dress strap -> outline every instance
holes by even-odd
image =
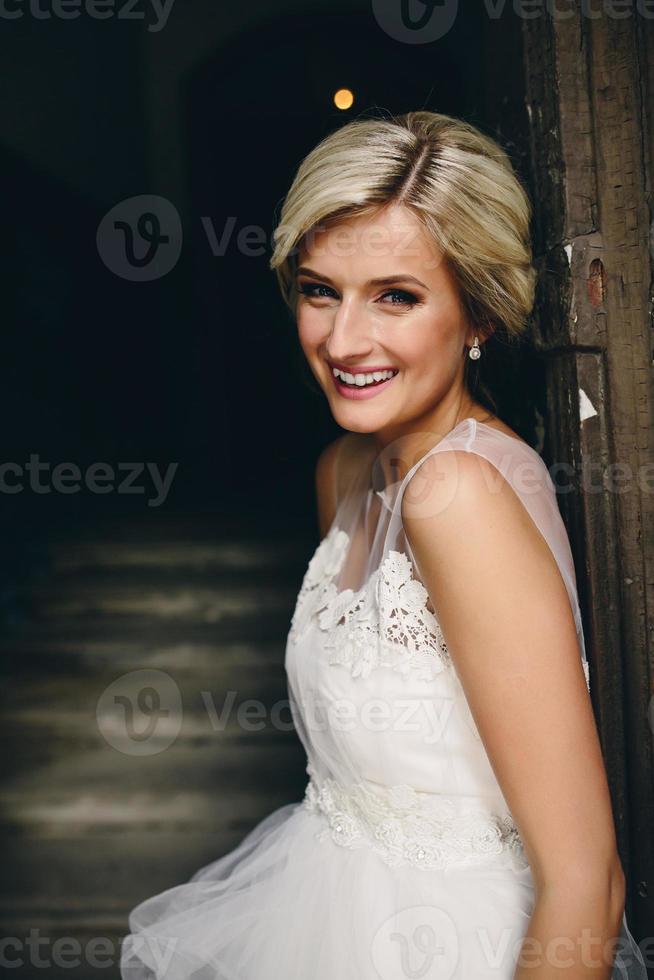
[[[392,512],[389,522],[385,550],[399,545],[393,542],[403,542],[402,547],[410,556],[417,570],[417,566],[408,541],[404,538],[401,512],[404,493],[411,479],[430,457],[440,452],[457,450],[474,453],[488,460],[513,490],[549,547],[556,561],[570,600],[583,662],[586,658],[582,622],[577,593],[575,568],[568,535],[558,505],[556,489],[546,465],[539,453],[522,440],[469,417],[461,422],[411,466],[402,480],[392,487],[392,493],[386,500]]]

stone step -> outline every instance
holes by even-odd
[[[128,756],[151,753],[163,746],[179,741],[198,745],[221,738],[247,741],[253,733],[266,733],[267,738],[276,740],[289,722],[287,679],[281,663],[252,672],[213,668],[205,672],[142,668],[118,674],[101,672],[74,677],[55,675],[50,677],[17,679],[2,691],[2,730],[5,743],[16,745],[19,751],[3,754],[2,772],[11,771],[18,757],[23,765],[32,759],[35,746],[48,758],[77,749],[87,749],[105,745]]]
[[[177,646],[189,649],[217,645],[221,648],[242,644],[271,650],[274,644],[284,648],[293,610],[287,606],[270,612],[266,617],[253,615],[244,618],[236,616],[226,619],[218,626],[214,623],[187,621],[116,618],[112,620],[75,619],[29,624],[14,637],[6,637],[1,645],[0,654],[4,674],[14,670],[17,674],[25,672],[30,663],[20,661],[19,650],[27,657],[32,655],[47,669],[47,660],[40,651],[63,648],[78,651],[87,645],[89,651],[98,648],[98,644],[111,643],[114,649],[122,646],[127,652],[139,645],[153,650],[166,649]]]
[[[46,911],[43,918],[30,910],[25,919],[15,915],[0,922],[0,929],[8,944],[5,948],[8,975],[23,980],[34,980],[39,977],[46,977],[50,980],[97,980],[100,976],[110,980],[119,980],[120,950],[125,931],[123,927],[124,915],[120,913],[94,916],[81,910],[79,919],[67,919],[65,914],[61,922],[52,923]]]
[[[30,960],[29,937],[36,930],[46,941],[37,951],[52,961],[45,971],[49,978],[95,980],[101,968],[92,962],[92,950],[104,937],[104,976],[118,977],[119,943],[128,930],[127,913],[143,899],[188,880],[192,873],[235,848],[250,829],[277,808],[301,801],[307,780],[306,757],[291,720],[284,663],[286,639],[299,586],[317,539],[263,536],[252,521],[235,521],[223,535],[224,516],[208,522],[194,515],[180,520],[155,515],[144,521],[122,519],[50,536],[46,560],[20,589],[21,622],[3,640],[2,739],[12,749],[0,759],[0,827],[5,855],[0,885],[0,921],[5,934],[23,942],[24,961],[13,976],[44,976],[44,969]],[[78,943],[79,965],[56,959],[56,939]]]
[[[46,758],[40,767],[17,767],[4,776],[0,793],[0,824],[3,834],[57,839],[71,837],[85,839],[138,829],[187,833],[203,833],[228,824],[233,815],[225,809],[227,801],[238,815],[238,801],[243,795],[267,797],[301,790],[306,783],[306,756],[294,732],[285,730],[272,740],[267,731],[251,732],[237,739],[222,733],[200,744],[176,741],[155,755],[127,756],[106,745],[94,749]]]
[[[252,585],[203,587],[177,584],[155,588],[148,584],[116,584],[110,589],[87,582],[72,587],[67,584],[49,584],[43,588],[33,587],[30,591],[31,599],[30,606],[31,618],[39,622],[61,619],[95,620],[103,616],[112,621],[117,618],[148,622],[165,621],[203,622],[217,625],[225,621],[257,615],[261,617],[292,608],[297,592],[295,588],[274,583],[258,588]]]
[[[92,838],[36,837],[26,836],[9,839],[3,864],[3,883],[0,895],[0,919],[6,935],[23,935],[32,927],[40,926],[49,929],[57,925],[69,934],[92,916],[98,926],[119,928],[122,921],[127,928],[127,912],[143,899],[188,880],[194,872],[233,850],[251,828],[279,807],[297,804],[300,799],[279,793],[270,795],[241,793],[224,801],[222,816],[217,817],[215,826],[202,832],[154,831],[146,826],[130,832],[96,835]]]
[[[146,571],[157,574],[162,571],[190,573],[224,572],[235,573],[280,570],[296,567],[310,557],[311,542],[305,538],[283,540],[258,538],[252,541],[239,539],[212,542],[187,540],[124,541],[88,540],[57,542],[51,543],[48,550],[50,567],[58,576],[103,571],[124,573],[129,570]]]
[[[83,594],[139,591],[143,589],[169,591],[173,589],[203,590],[207,589],[233,591],[251,589],[257,593],[283,588],[293,590],[299,588],[306,565],[301,561],[277,566],[243,569],[217,568],[213,569],[179,568],[164,566],[149,569],[138,566],[89,568],[74,571],[48,574],[48,578],[42,575],[40,581],[32,581],[20,594],[24,597],[49,595],[58,596],[79,592]]]
[[[123,629],[122,634],[108,636],[105,629],[88,630],[77,636],[62,627],[56,637],[53,630],[32,628],[5,645],[4,655],[14,658],[15,673],[20,677],[31,664],[32,672],[43,674],[76,674],[112,670],[154,668],[207,673],[215,672],[216,681],[234,682],[265,668],[280,668],[284,663],[286,619],[277,636],[266,634],[256,642],[243,642],[211,639],[216,631],[212,626],[196,631],[208,634],[206,642],[190,640],[187,628],[176,642],[168,630],[156,630],[161,638],[158,643],[151,636],[135,637],[133,630]]]

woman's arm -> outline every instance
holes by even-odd
[[[315,468],[315,485],[318,521],[320,536],[324,537],[335,515],[338,498],[338,460],[342,453],[343,443],[348,433],[339,436],[323,448],[317,460]]]
[[[617,852],[609,790],[595,722],[583,672],[569,597],[552,552],[514,491],[490,462],[472,452],[446,451],[432,455],[427,480],[422,472],[412,490],[410,479],[402,503],[403,525],[489,759],[524,843],[536,887],[536,903],[523,944],[514,980],[563,980],[609,980],[624,907],[624,876]]]
[[[324,447],[319,456],[315,468],[315,484],[319,530],[321,537],[325,536],[334,518],[339,500],[359,461],[359,451],[358,434],[345,432]]]

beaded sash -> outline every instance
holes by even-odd
[[[510,850],[525,865],[523,842],[511,817],[496,815],[478,805],[462,804],[461,800],[436,794],[418,792],[408,785],[400,784],[375,790],[363,782],[345,789],[330,778],[319,780],[309,764],[307,771],[310,776],[301,805],[310,812],[323,814],[328,825],[317,834],[318,839],[330,838],[343,847],[369,846],[391,867],[406,865],[429,869],[486,864],[491,856]]]

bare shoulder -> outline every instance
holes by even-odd
[[[418,533],[431,533],[451,526],[460,533],[462,528],[461,522],[469,527],[476,521],[486,522],[494,516],[506,518],[512,512],[515,520],[525,520],[526,512],[521,500],[496,466],[480,454],[466,450],[449,449],[433,454],[420,465],[407,483],[401,504],[402,519],[408,529]],[[529,517],[525,527],[532,523]]]
[[[409,479],[401,504],[401,517],[406,536],[419,563],[423,565],[437,561],[452,567],[454,561],[481,585],[489,596],[516,581],[511,574],[518,568],[521,575],[541,576],[542,584],[558,591],[561,584],[560,572],[549,545],[534,522],[521,498],[494,464],[482,456],[470,451],[453,449],[432,454]],[[568,600],[562,593],[564,608]]]
[[[360,461],[360,453],[365,440],[359,433],[345,432],[324,447],[317,460],[315,470],[315,483],[319,524],[321,536],[325,535],[333,520],[339,500],[344,488],[355,472],[355,468]]]

